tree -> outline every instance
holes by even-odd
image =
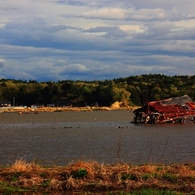
[[[112,103],[117,102],[115,101],[123,102],[128,105],[129,105],[129,102],[131,93],[124,88],[119,88],[115,86],[114,85],[111,92],[112,96]]]

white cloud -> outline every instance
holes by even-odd
[[[94,10],[86,12],[85,12],[82,14],[83,16],[88,18],[109,19],[124,19],[126,18],[127,10],[122,9],[118,8],[101,8],[103,9]]]

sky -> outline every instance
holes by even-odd
[[[0,0],[0,79],[32,80],[43,81],[77,80],[88,81],[122,78],[144,74],[162,74],[170,76],[179,75],[195,75],[195,0],[96,0]]]

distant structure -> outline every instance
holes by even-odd
[[[162,100],[157,101],[147,102],[146,105],[141,108],[136,109],[133,113],[135,114],[135,116],[132,122],[135,123],[155,124],[172,123],[184,123],[191,122],[195,123],[195,104],[189,96],[185,95],[184,96],[178,97],[174,97]]]

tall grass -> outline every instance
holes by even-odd
[[[0,169],[0,193],[10,192],[23,192],[21,191],[33,192],[64,193],[73,192],[79,194],[94,194],[98,192],[100,194],[151,194],[195,194],[195,164],[184,164],[162,165],[155,165],[151,164],[145,165],[134,165],[123,163],[118,163],[113,165],[107,164],[102,164],[92,161],[91,162],[83,161],[72,162],[66,166],[50,167],[44,167],[37,165],[34,163],[27,163],[21,160],[17,160],[13,165],[6,167]]]

